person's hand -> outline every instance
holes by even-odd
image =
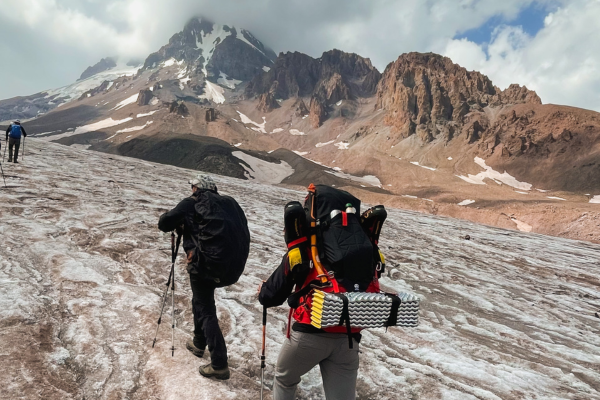
[[[176,234],[179,236],[181,236],[183,233],[183,225],[180,226],[176,228],[175,229]]]
[[[257,291],[257,296],[259,296],[261,292],[261,291],[263,284],[267,281],[262,281],[259,285]]]

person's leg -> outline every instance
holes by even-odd
[[[213,282],[197,278],[195,274],[190,274],[190,279],[192,287],[193,295],[192,303],[194,312],[195,326],[195,334],[198,329],[204,334],[204,338],[211,355],[211,363],[214,369],[222,369],[227,367],[227,351],[224,338],[219,326],[216,311],[214,296],[215,287]]]
[[[357,373],[359,365],[359,343],[354,340],[353,350],[349,348],[347,335],[341,334],[339,339],[333,339],[338,344],[330,343],[334,346],[330,356],[319,363],[324,386],[325,394],[327,400],[352,400],[356,398],[356,387]]]
[[[276,367],[273,388],[273,400],[294,400],[297,386],[300,381],[302,376],[308,372],[322,360],[328,356],[327,350],[325,344],[321,339],[319,334],[305,333],[292,331],[289,339],[286,339],[279,354]]]
[[[192,309],[194,320],[194,335],[193,342],[195,346],[199,349],[204,350],[206,346],[206,338],[203,331],[201,321],[200,314],[200,310],[195,304],[194,300],[192,298]],[[199,282],[199,280],[196,276],[196,274],[190,274],[190,282],[193,294],[193,298],[201,296],[201,288]]]
[[[14,157],[13,161],[16,163],[18,162],[18,158],[20,145],[20,139],[15,139],[14,143],[15,147]]]
[[[12,162],[13,155],[14,139],[9,137],[8,144],[8,162]]]

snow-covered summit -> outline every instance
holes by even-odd
[[[223,73],[234,79],[245,81],[252,79],[265,66],[270,66],[276,58],[275,52],[266,47],[247,30],[225,25],[219,25],[202,18],[194,18],[185,25],[184,30],[171,37],[169,43],[156,52],[151,54],[146,60],[142,70],[158,68],[161,64],[172,58],[176,60],[185,62],[193,75],[203,73],[205,77],[217,79]]]

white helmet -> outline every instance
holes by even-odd
[[[216,192],[217,192],[217,187],[214,181],[209,175],[199,174],[197,176],[191,179],[190,179],[188,183],[200,189],[204,189],[209,190]]]

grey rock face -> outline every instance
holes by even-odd
[[[96,64],[87,68],[81,75],[78,80],[83,80],[98,73],[106,71],[117,66],[116,61],[112,58],[108,57],[102,59]]]

